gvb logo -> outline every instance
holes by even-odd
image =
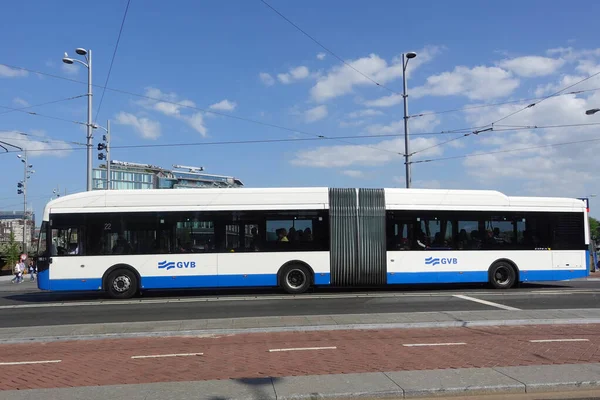
[[[440,258],[437,258],[429,257],[425,259],[425,264],[428,265],[432,265],[434,266],[440,264]]]
[[[456,258],[449,258],[429,257],[425,259],[425,264],[435,266],[441,264],[458,264],[458,259]]]
[[[158,262],[158,268],[160,269],[164,269],[169,270],[175,268],[195,268],[197,264],[193,261],[185,262],[163,261],[159,261],[161,262]]]

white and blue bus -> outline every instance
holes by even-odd
[[[589,231],[586,206],[582,200],[567,198],[509,197],[496,191],[396,189],[264,188],[92,191],[61,197],[48,203],[44,211],[38,254],[38,288],[52,291],[105,291],[113,298],[129,298],[142,291],[156,289],[192,288],[280,287],[290,293],[302,293],[312,286],[365,287],[398,284],[471,283],[479,282],[505,289],[521,282],[565,280],[587,276],[589,269],[588,245]]]

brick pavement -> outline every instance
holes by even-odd
[[[0,346],[0,363],[48,360],[62,360],[59,364],[1,365],[0,390],[65,387],[220,379],[267,377],[435,369],[535,365],[568,364],[600,362],[600,325],[553,326],[492,327],[470,328],[362,330],[240,334],[222,336],[151,338],[35,343]],[[199,352],[205,355],[182,357],[131,359],[132,356]],[[338,347],[334,350],[318,350],[287,352],[269,352],[269,349],[319,347]],[[467,343],[454,346],[428,346],[406,347],[403,344],[444,343]],[[530,343],[540,339],[588,339],[586,341]]]

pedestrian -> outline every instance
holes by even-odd
[[[13,283],[21,283],[22,279],[23,268],[22,267],[22,263],[19,259],[15,265],[13,271],[15,275],[15,279],[14,277],[11,281]]]
[[[35,275],[34,277],[35,271],[35,267],[34,262],[31,258],[29,261],[28,271],[30,275],[30,281],[32,281],[32,283],[35,279]]]

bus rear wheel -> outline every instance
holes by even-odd
[[[300,264],[292,264],[283,268],[280,274],[280,285],[288,294],[297,294],[304,293],[311,286],[312,280],[312,276],[310,270],[306,267]]]
[[[490,283],[494,288],[499,289],[509,289],[515,284],[516,280],[516,272],[512,265],[504,261],[500,261],[492,265],[489,271],[489,277]]]
[[[108,276],[106,284],[108,295],[114,299],[127,299],[132,297],[138,292],[138,281],[136,275],[131,271],[127,269],[117,269]]]

